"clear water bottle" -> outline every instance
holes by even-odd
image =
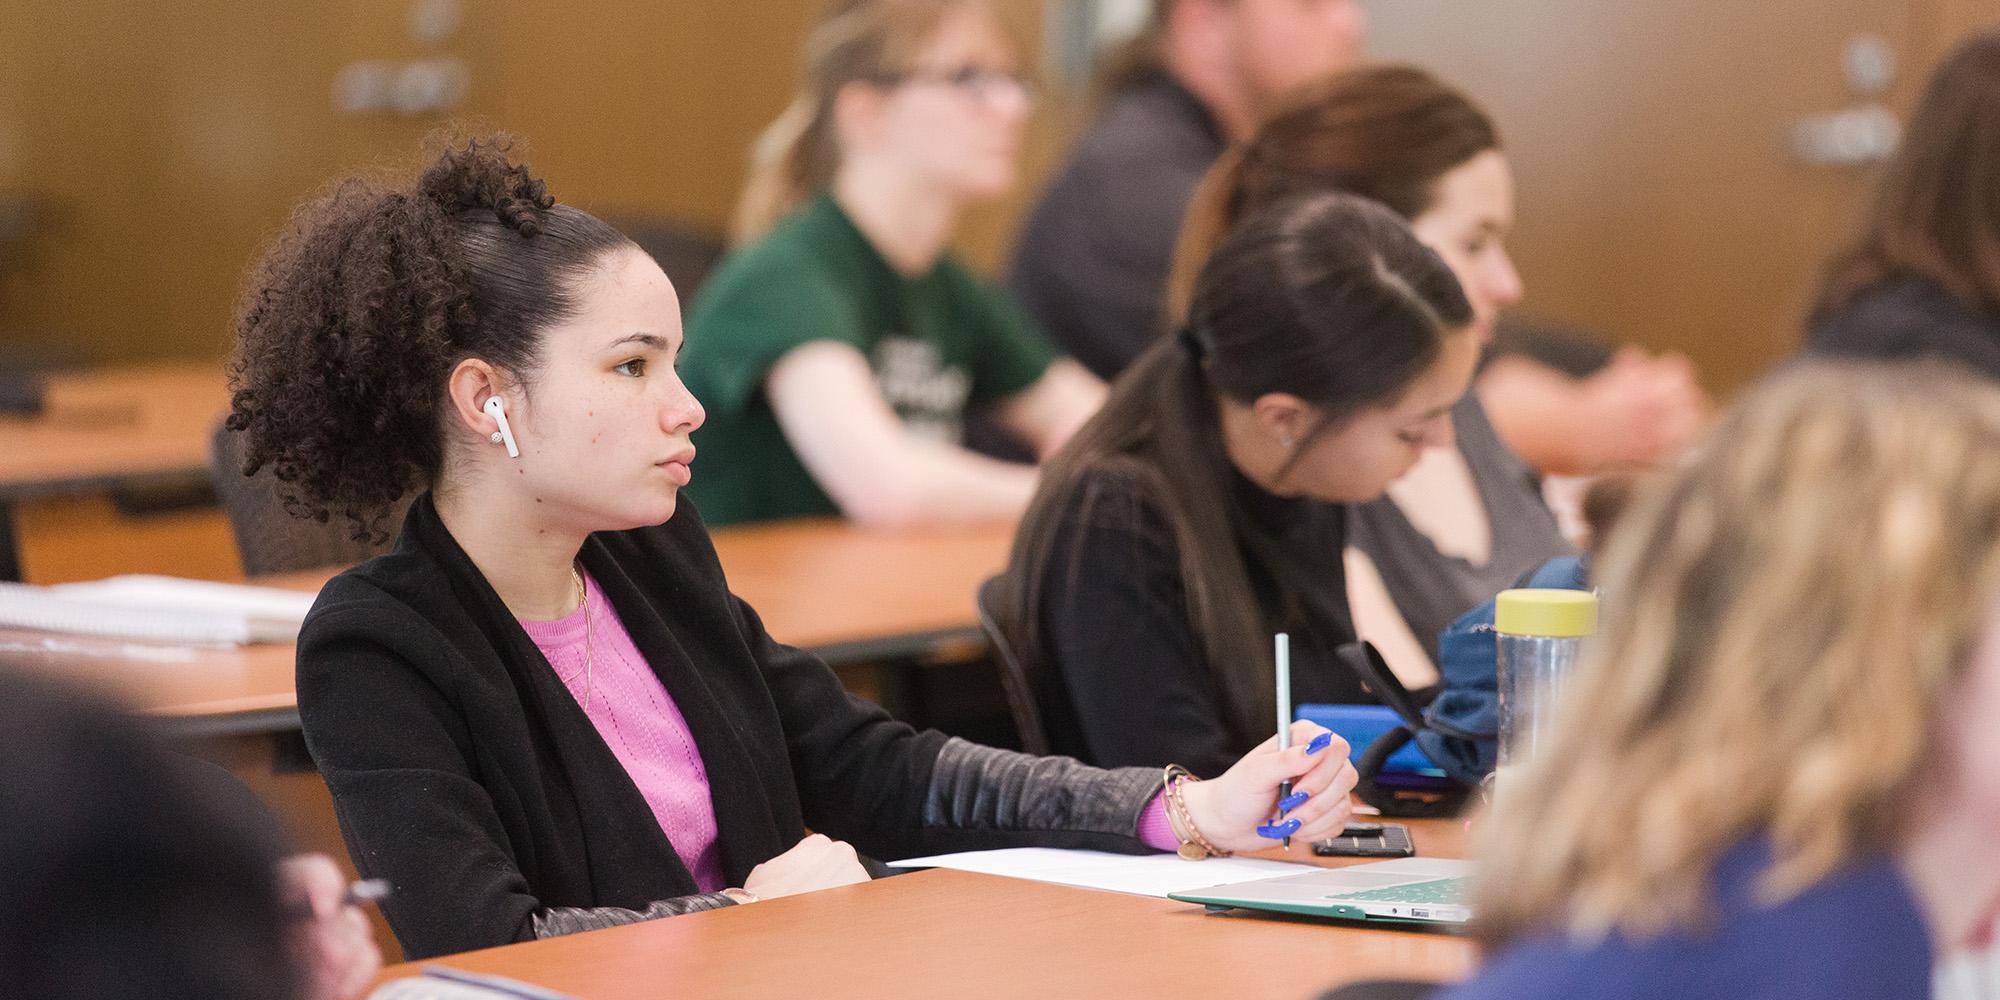
[[[1512,589],[1497,595],[1495,626],[1498,647],[1499,741],[1496,775],[1533,756],[1549,736],[1553,708],[1575,663],[1584,638],[1596,632],[1598,603],[1594,593],[1562,589]]]

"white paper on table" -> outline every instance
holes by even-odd
[[[64,600],[83,602],[101,607],[197,616],[213,615],[242,621],[248,642],[272,642],[295,641],[300,626],[317,596],[310,591],[134,574],[88,582],[57,585],[47,588],[47,592]]]
[[[1211,858],[1193,862],[1172,854],[1129,855],[1085,850],[1041,848],[1016,848],[942,855],[891,862],[890,867],[944,868],[1164,898],[1171,893],[1298,874],[1317,869],[1312,865],[1251,858]]]
[[[0,582],[0,627],[112,638],[200,644],[244,644],[252,639],[247,617],[222,611],[148,608],[110,604],[60,595],[52,588]]]

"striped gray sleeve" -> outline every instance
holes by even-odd
[[[1126,837],[1137,843],[1137,824],[1144,809],[1161,787],[1161,771],[1149,768],[1099,769],[1066,757],[1039,757],[977,745],[952,737],[939,753],[926,799],[924,821],[928,826],[960,829],[1086,833]]]
[[[721,894],[697,894],[656,901],[643,910],[614,907],[581,908],[567,907],[546,908],[533,916],[534,937],[541,939],[635,923],[735,905],[735,901]]]

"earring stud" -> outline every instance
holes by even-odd
[[[503,434],[497,430],[491,433],[490,438],[491,442],[495,444],[499,444],[503,443]]]

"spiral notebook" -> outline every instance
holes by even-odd
[[[0,627],[105,637],[187,643],[232,644],[293,641],[315,595],[301,591],[134,574],[86,583],[47,586],[0,583]]]

